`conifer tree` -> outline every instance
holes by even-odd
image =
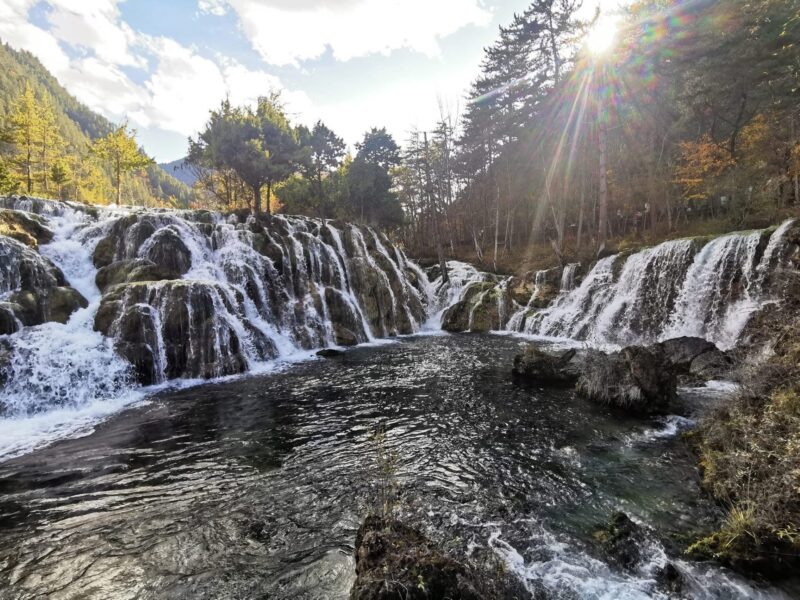
[[[33,193],[36,170],[40,144],[42,124],[41,119],[41,112],[30,84],[26,82],[26,86],[22,95],[14,104],[10,112],[9,122],[10,130],[10,140],[17,148],[16,163],[21,174],[27,193]]]
[[[153,160],[142,153],[135,141],[135,130],[128,130],[127,122],[113,129],[108,135],[95,141],[92,147],[93,154],[102,160],[106,161],[112,170],[116,196],[116,204],[119,205],[121,201],[121,185],[123,175],[132,171],[143,168],[153,163]]]

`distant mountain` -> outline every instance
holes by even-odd
[[[0,43],[0,130],[14,103],[22,95],[27,81],[37,98],[49,96],[56,114],[57,125],[71,153],[84,155],[92,141],[107,134],[114,125],[109,120],[93,111],[81,103],[65,89],[34,55],[26,51],[16,50],[6,44]],[[132,184],[130,191],[132,203],[145,203],[148,194],[160,201],[187,206],[193,198],[193,191],[171,172],[167,172],[157,165],[146,168],[147,182]],[[0,142],[0,152],[4,148]]]
[[[168,163],[159,163],[159,167],[168,174],[191,188],[197,180],[197,178],[193,170],[186,166],[185,165],[185,157]]]

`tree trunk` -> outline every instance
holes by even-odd
[[[496,274],[497,271],[498,244],[499,240],[499,222],[500,218],[499,199],[499,186],[496,182],[495,187],[495,227],[494,244],[493,265],[493,269]]]
[[[268,180],[267,184],[266,207],[266,213],[267,215],[271,215],[271,196],[272,182]]]
[[[796,125],[796,120],[795,116],[792,116],[791,125],[792,123],[792,137],[794,145],[790,156],[793,160],[794,174],[793,180],[794,186],[794,204],[800,204],[800,156],[797,156],[798,151],[800,151],[800,140],[798,140]]]
[[[261,211],[261,184],[251,186],[252,190],[254,199],[253,206],[253,214],[258,215]]]
[[[608,192],[607,169],[607,130],[601,108],[601,114],[599,126],[599,177],[599,203],[598,228],[597,232],[598,236],[598,250],[604,247],[607,240],[608,228]]]
[[[119,158],[117,158],[115,162],[116,180],[116,205],[119,206],[121,202],[121,167]]]
[[[442,275],[442,279],[443,283],[447,283],[449,278],[444,257],[439,226],[438,209],[433,199],[429,157],[427,131],[424,134],[425,167],[426,189],[434,227],[434,235],[439,264]]]

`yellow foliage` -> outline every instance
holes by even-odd
[[[721,176],[734,165],[735,161],[724,147],[713,141],[709,136],[705,136],[698,141],[689,141],[680,143],[680,160],[675,173],[675,182],[684,189],[684,199],[708,199],[711,194],[709,190],[714,186],[714,180]]]

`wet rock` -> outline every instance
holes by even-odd
[[[659,347],[655,346],[648,348],[632,346],[610,355],[595,350],[588,355],[577,383],[577,390],[590,400],[639,414],[665,414],[677,393],[677,379],[671,364]]]
[[[0,235],[4,235],[14,239],[28,246],[35,248],[40,244],[44,244],[50,242],[53,237],[53,232],[46,226],[41,218],[33,214],[14,210],[0,209]]]
[[[358,531],[356,539],[356,580],[351,590],[350,600],[399,600],[430,599],[477,600],[482,597],[473,582],[475,576],[468,567],[446,556],[418,531],[397,521],[374,516],[367,518]]]
[[[647,540],[644,529],[633,521],[624,512],[618,512],[613,515],[609,524],[595,532],[594,537],[600,544],[606,562],[613,564],[626,571],[634,571],[640,566],[644,559],[643,548]]]
[[[165,227],[155,232],[148,240],[145,254],[145,258],[166,271],[184,275],[191,267],[191,253],[178,233],[169,227]]]
[[[729,355],[722,351],[713,343],[701,338],[687,337],[680,337],[667,340],[656,345],[663,353],[665,357],[671,364],[673,369],[683,383],[700,383],[723,376],[731,369],[733,362]]]
[[[327,287],[325,291],[325,300],[336,343],[343,346],[350,346],[355,345],[361,341],[366,341],[367,337],[361,317],[358,313],[358,307],[353,305],[338,289]]]
[[[574,348],[558,354],[552,354],[544,351],[532,344],[527,346],[525,350],[515,356],[512,373],[516,376],[545,384],[574,384],[577,380],[579,375],[572,362],[578,352]]]
[[[16,304],[5,302],[0,302],[0,335],[6,335],[14,333],[20,329],[21,323],[15,315],[22,310],[22,307]]]
[[[118,260],[98,270],[95,280],[96,285],[103,293],[112,286],[127,283],[176,279],[180,278],[180,274],[162,267],[147,259]]]
[[[46,296],[44,312],[45,321],[54,321],[60,323],[66,323],[69,319],[73,312],[81,308],[87,308],[88,302],[76,289],[65,286],[53,288]]]
[[[316,356],[324,358],[333,358],[338,357],[343,355],[344,353],[343,351],[331,348],[326,348],[316,352]]]
[[[660,569],[656,575],[657,586],[672,597],[680,597],[684,589],[684,582],[682,574],[673,564],[668,562],[665,566]]]
[[[508,293],[513,301],[522,306],[526,306],[534,291],[534,285],[533,281],[526,278],[513,277],[509,280],[508,289]]]
[[[497,300],[499,290],[494,282],[476,282],[469,285],[462,294],[460,301],[454,304],[445,311],[442,317],[442,330],[454,333],[469,331],[476,332],[487,332],[495,328],[501,328],[500,310]]]
[[[192,281],[176,280],[164,282],[123,284],[113,287],[103,298],[95,318],[95,329],[114,339],[117,351],[128,359],[136,368],[139,381],[145,385],[166,379],[183,378],[208,378],[240,373],[247,369],[247,363],[242,345],[245,341],[233,325],[236,310],[222,288],[216,284]],[[264,334],[253,328],[246,333],[251,337],[257,336],[258,340],[248,340],[263,359],[275,357],[275,347]]]

